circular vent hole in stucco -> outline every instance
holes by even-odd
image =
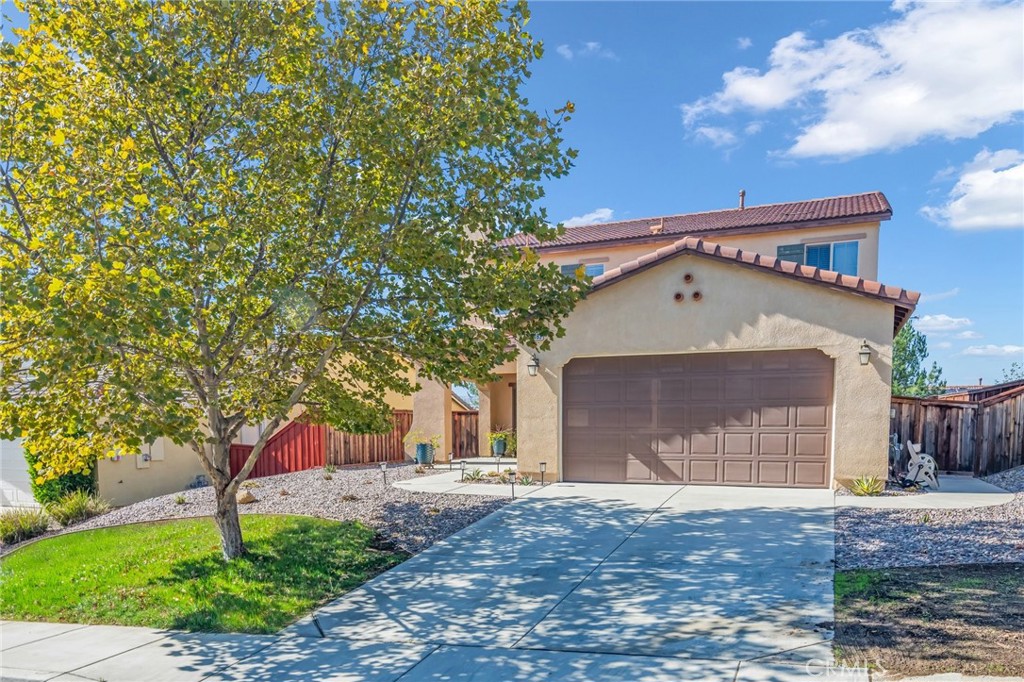
[[[693,281],[693,275],[690,273],[686,273],[683,278],[684,282],[689,283]]]
[[[678,302],[682,302],[684,299],[684,295],[680,292],[676,292],[674,295],[674,300]]]
[[[702,299],[702,295],[700,291],[695,291],[692,295],[692,297],[694,301],[698,301]]]

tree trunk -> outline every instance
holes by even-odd
[[[217,488],[216,492],[217,502],[215,520],[221,535],[222,552],[225,559],[229,561],[244,554],[245,550],[239,519],[237,497],[233,494],[229,493],[224,489]]]

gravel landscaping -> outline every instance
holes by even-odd
[[[437,473],[427,468],[426,474],[417,474],[415,465],[388,464],[386,486],[378,466],[340,468],[328,475],[322,468],[276,476],[253,479],[243,484],[243,489],[251,493],[258,501],[238,506],[242,514],[296,514],[336,520],[358,520],[378,531],[384,541],[403,551],[417,553],[510,502],[509,498],[446,494],[416,493],[394,487],[391,482]],[[141,522],[213,515],[214,497],[212,488],[206,487],[158,497],[120,508],[71,527],[75,531]],[[3,547],[5,553],[16,546]]]
[[[990,476],[983,480],[1017,494],[1012,501],[1002,505],[965,509],[923,509],[905,510],[840,507],[836,509],[835,523],[836,537],[836,564],[839,569],[906,567],[936,565],[1016,563],[1024,562],[1024,466]]]

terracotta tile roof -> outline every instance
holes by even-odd
[[[694,237],[686,237],[668,246],[607,271],[591,281],[591,290],[597,290],[609,286],[659,263],[685,253],[690,253],[736,264],[742,266],[772,272],[783,276],[853,294],[885,301],[895,305],[894,322],[894,334],[898,332],[918,303],[920,293],[862,278],[804,265],[753,252],[725,246]]]
[[[722,210],[632,220],[569,228],[560,237],[542,244],[532,235],[517,234],[503,241],[503,245],[520,247],[529,246],[542,249],[571,247],[577,245],[660,238],[685,235],[708,235],[723,231],[752,232],[776,230],[783,226],[802,227],[848,223],[860,220],[889,220],[893,210],[882,192],[870,193]],[[651,232],[654,225],[661,229],[659,233]]]

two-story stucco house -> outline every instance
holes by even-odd
[[[566,334],[543,353],[524,347],[517,361],[495,369],[501,380],[480,387],[481,453],[486,452],[486,429],[499,425],[517,428],[519,471],[535,473],[545,464],[548,480],[821,487],[861,475],[885,476],[893,337],[918,303],[919,293],[877,283],[879,230],[893,213],[885,195],[877,192],[789,203],[743,207],[732,209],[574,227],[547,244],[517,235],[507,245],[534,249],[542,259],[591,278],[589,294],[565,320]],[[447,387],[426,382],[414,399],[414,427],[444,433],[444,452],[451,449],[450,399]]]

